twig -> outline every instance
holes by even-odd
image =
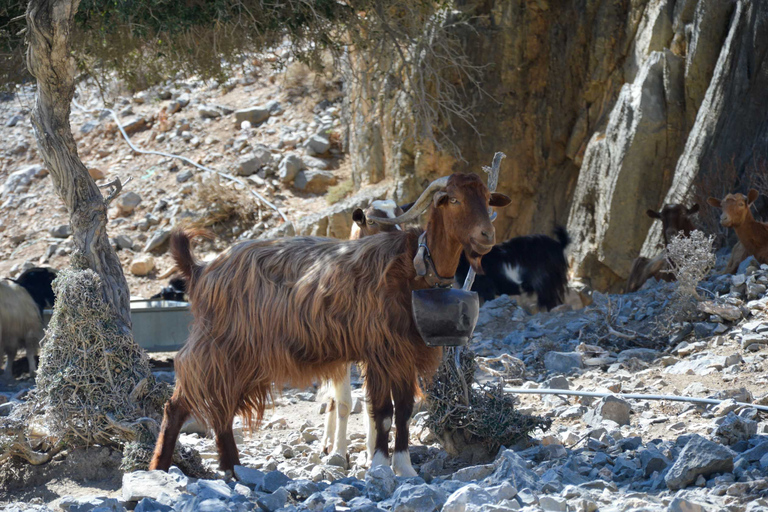
[[[99,186],[99,188],[111,188],[111,189],[108,195],[104,200],[105,206],[109,208],[111,201],[119,195],[123,188],[123,184],[119,177],[104,185]],[[129,182],[134,178],[130,177],[126,180],[125,184],[129,183]]]
[[[637,333],[629,334],[625,334],[620,332],[616,330],[609,324],[607,325],[608,331],[609,333],[617,337],[625,339],[632,340],[636,339],[637,335]]]
[[[284,221],[288,223],[288,219],[282,211],[263,196],[251,188],[243,181],[225,172],[215,170],[199,164],[188,158],[180,155],[158,151],[140,149],[133,144],[125,131],[116,114],[112,109],[106,108],[100,110],[110,113],[119,130],[127,143],[133,151],[140,154],[155,155],[181,160],[201,170],[216,174],[243,187],[265,205],[276,211]],[[86,113],[93,114],[98,111],[93,111],[87,110],[73,99],[72,103],[80,110]]]

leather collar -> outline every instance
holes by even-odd
[[[438,275],[428,247],[426,243],[426,230],[420,236],[418,240],[418,248],[417,253],[413,260],[414,267],[418,276],[423,277],[430,287],[447,288],[451,288],[455,281],[454,276],[446,278]]]

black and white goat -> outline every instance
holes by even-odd
[[[566,294],[568,265],[564,253],[570,242],[570,237],[563,227],[558,226],[554,229],[557,240],[545,235],[532,235],[516,237],[497,245],[487,254],[482,257],[481,264],[485,274],[476,276],[472,289],[477,292],[482,300],[489,301],[502,294],[519,295],[523,293],[536,294],[539,308],[551,309],[563,303]],[[463,253],[455,276],[459,285],[463,284],[469,269],[469,265]]]
[[[168,286],[162,288],[162,291],[150,297],[150,300],[158,300],[173,301],[186,302],[187,280],[183,277],[177,276],[170,279]]]
[[[54,269],[46,267],[34,267],[24,271],[16,278],[12,280],[24,288],[32,298],[37,306],[42,319],[44,309],[53,307],[55,299],[52,284],[57,274]]]

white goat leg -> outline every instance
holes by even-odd
[[[373,419],[373,413],[370,401],[367,397],[366,400],[366,408],[364,420],[365,429],[367,433],[366,443],[367,447],[367,457],[369,465],[372,464],[375,450],[376,435],[377,433],[375,423]]]
[[[396,476],[409,477],[417,476],[417,473],[412,466],[410,458],[409,452],[406,450],[401,452],[395,451],[392,458],[392,469]]]
[[[334,381],[334,392],[336,404],[336,422],[335,437],[333,449],[333,453],[339,454],[346,458],[348,445],[347,430],[349,415],[352,408],[351,379],[351,364],[348,364],[344,378],[340,382]]]
[[[336,403],[335,398],[330,397],[331,381],[324,381],[321,388],[324,397],[327,402],[327,406],[325,414],[325,422],[323,435],[321,441],[321,448],[324,453],[330,453],[333,447],[333,439],[336,429]]]

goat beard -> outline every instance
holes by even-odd
[[[464,253],[466,258],[470,265],[477,275],[484,275],[484,271],[482,267],[481,260],[483,255],[476,252],[471,249],[465,249]]]

